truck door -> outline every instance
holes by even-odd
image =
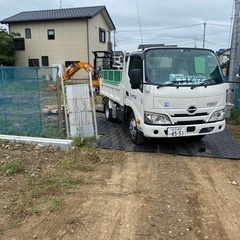
[[[143,102],[144,102],[142,90],[142,85],[141,83],[138,89],[132,89],[130,82],[130,78],[129,75],[131,71],[131,70],[136,69],[141,71],[141,81],[142,83],[143,73],[143,61],[140,55],[134,55],[130,57],[129,62],[127,75],[126,90],[126,103],[130,106],[138,116],[138,117],[143,116]]]

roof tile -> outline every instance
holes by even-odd
[[[3,23],[8,23],[34,21],[42,21],[57,20],[70,19],[74,19],[79,18],[77,19],[86,18],[92,18],[97,14],[106,8],[104,7],[106,6],[95,6],[91,7],[72,8],[62,9],[45,10],[33,11],[28,11],[22,12],[5,19],[0,22]]]

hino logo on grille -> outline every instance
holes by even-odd
[[[187,110],[188,113],[192,115],[193,114],[197,111],[197,107],[193,106],[190,106]]]

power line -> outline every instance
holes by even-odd
[[[215,42],[213,42],[206,40],[207,43],[212,45],[215,46],[216,46],[217,43]],[[221,44],[217,44],[220,46],[220,45],[224,48],[226,48],[226,46]]]
[[[183,28],[196,26],[201,25],[203,24],[201,23],[197,24],[187,25],[181,26],[171,27],[165,28],[161,28],[147,29],[142,30],[144,29],[141,30],[143,31],[156,31],[169,30]],[[140,30],[138,30],[118,30],[118,32],[136,32]]]
[[[205,22],[201,23],[194,24],[188,25],[178,26],[172,27],[160,28],[144,29],[140,30],[142,31],[146,32],[153,31],[159,31],[170,30],[184,28],[192,27],[197,26],[204,25],[204,24],[212,26],[226,27],[231,28],[231,25],[218,24],[214,23]],[[118,32],[138,32],[139,30],[135,29],[131,29],[133,30],[118,30]]]
[[[138,15],[138,19],[139,23],[140,33],[142,45],[143,45],[143,41],[142,30],[140,17],[139,6],[138,7],[138,2],[137,0],[137,5]]]
[[[201,35],[196,35],[198,36],[193,36],[182,38],[164,38],[166,37],[160,38],[164,41],[176,41],[183,40],[183,41],[191,39],[197,39],[198,41],[202,40],[203,36]],[[138,38],[134,38],[134,39],[127,37],[117,37],[115,38],[119,41],[139,41],[142,39]],[[160,41],[157,39],[157,40],[150,38],[144,40],[158,41],[156,42]]]
[[[211,23],[207,23],[207,25],[217,26],[222,27],[226,27],[230,28],[232,26],[230,25],[219,24]]]
[[[206,22],[179,26],[162,28],[144,29],[141,28],[141,33],[144,32],[149,32],[160,31],[177,29],[193,27],[203,25],[203,35],[199,36],[192,36],[184,38],[161,38],[162,41],[178,41],[181,39],[186,40],[187,38],[195,40],[195,44],[196,44],[196,38],[198,41],[202,40],[203,49],[205,46],[205,42],[211,43],[206,39],[206,30],[207,26],[227,27],[231,28],[231,24],[229,25],[219,24],[208,22],[204,21]],[[132,39],[128,37],[124,38],[121,35],[121,38],[118,37],[118,41],[122,42],[123,41],[139,41],[139,39]],[[122,35],[123,33],[127,33],[131,32],[131,33],[135,32],[139,32],[139,28],[138,30],[134,29],[130,29],[132,30],[120,30],[116,31]],[[140,39],[140,41],[154,41],[154,39],[149,38],[149,33],[147,36],[148,39]],[[227,48],[227,44],[225,47]]]

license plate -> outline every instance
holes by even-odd
[[[185,134],[185,128],[183,127],[171,127],[173,128],[168,128],[168,137],[177,137],[184,136]]]

